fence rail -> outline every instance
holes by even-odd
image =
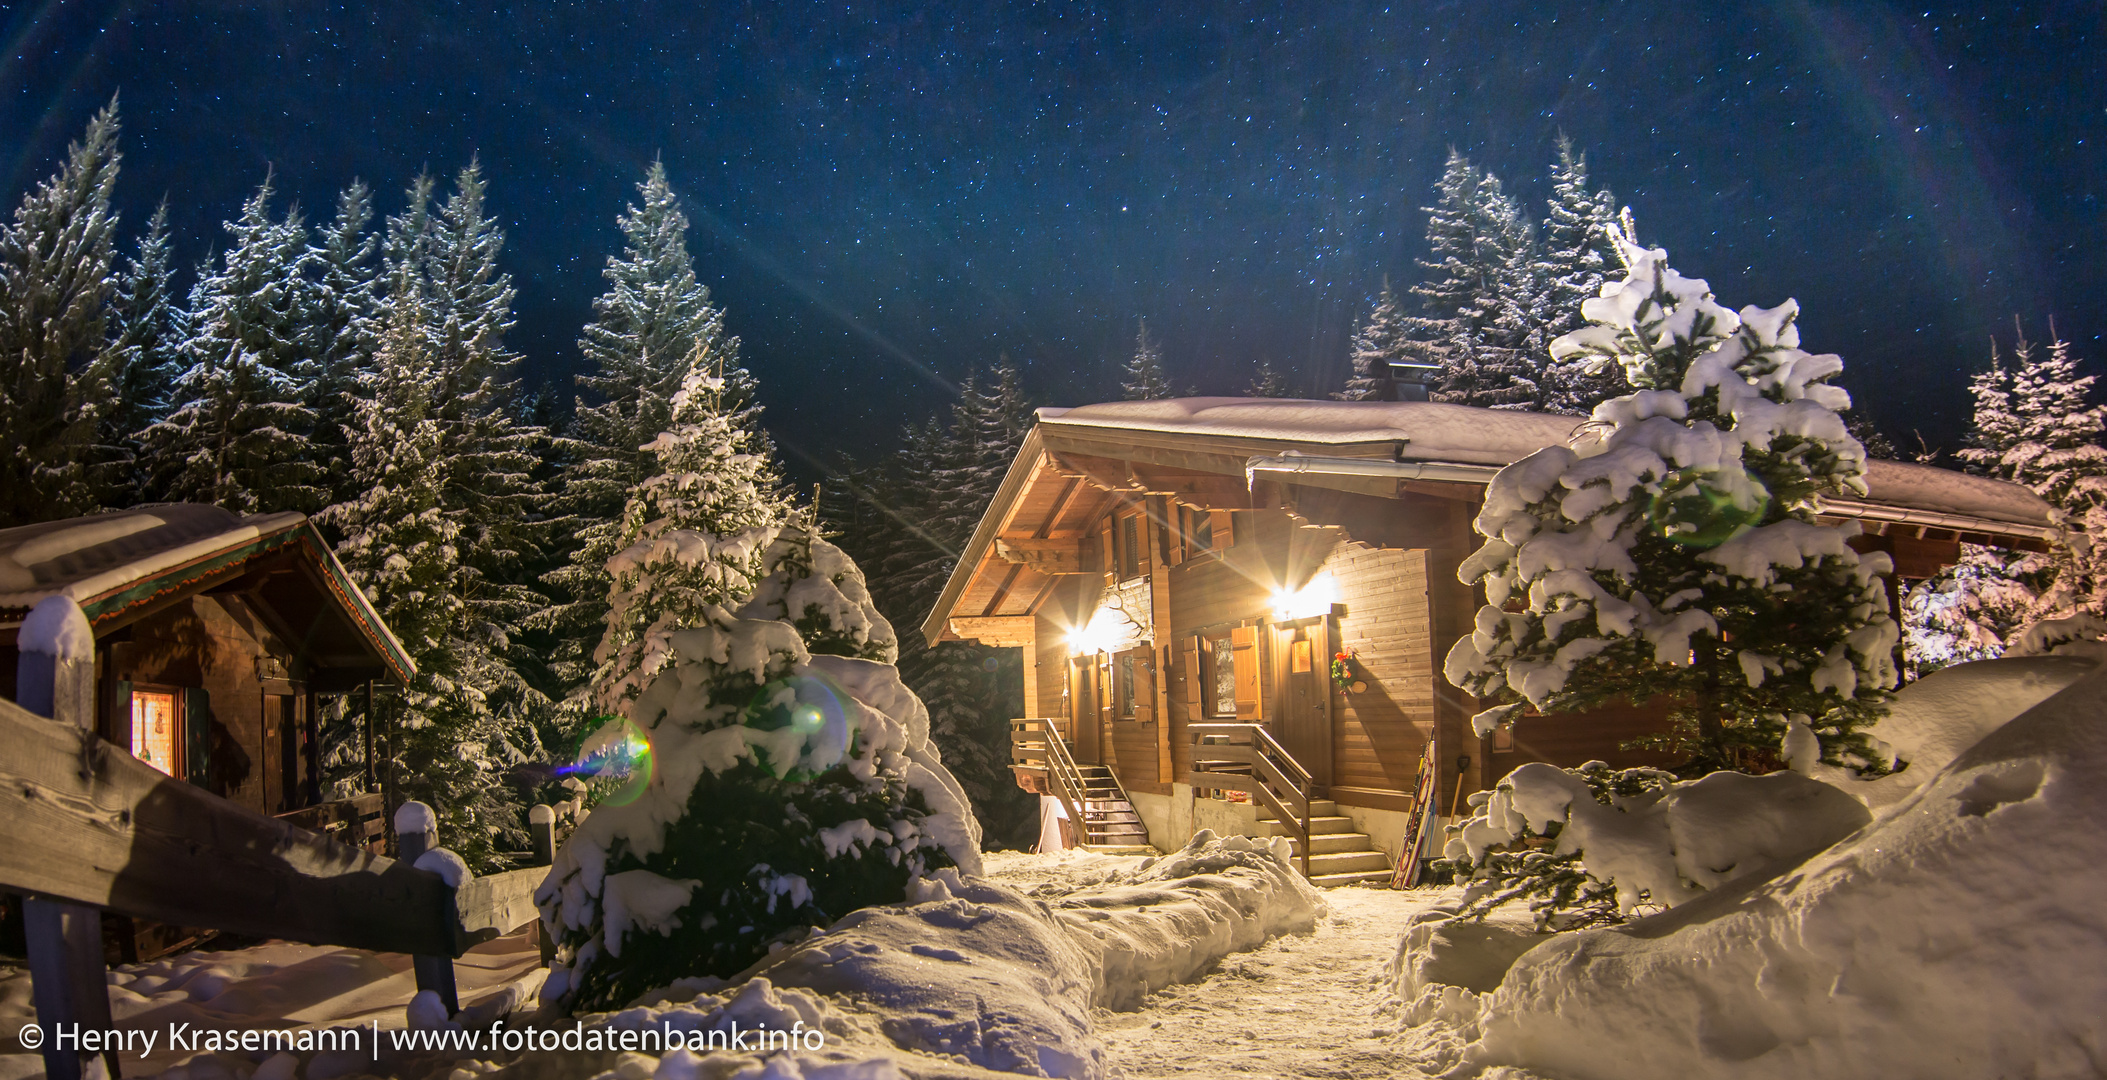
[[[47,902],[80,905],[168,923],[304,942],[450,959],[536,918],[532,895],[548,871],[534,868],[470,879],[457,891],[436,874],[303,828],[290,819],[267,817],[161,773],[67,719],[48,719],[0,699],[0,820],[8,835],[0,845],[0,886]],[[101,966],[100,940],[83,939],[56,947],[95,955],[70,956],[67,964]],[[324,812],[358,824],[370,809],[361,800]],[[77,1075],[78,1068],[48,1068],[48,1072]]]
[[[1012,719],[1012,761],[1014,766],[1042,771],[1047,775],[1049,792],[1060,801],[1077,833],[1078,843],[1088,844],[1091,840],[1086,809],[1088,788],[1060,733],[1057,721],[1048,718]]]

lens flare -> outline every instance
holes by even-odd
[[[655,770],[654,756],[649,738],[628,719],[609,716],[583,746],[575,763],[560,772],[587,780],[599,794],[596,805],[621,806],[635,802],[649,786]]]
[[[1703,548],[1715,548],[1748,527],[1759,524],[1770,507],[1769,492],[1755,476],[1744,471],[1739,478],[1711,474],[1687,473],[1671,478],[1649,509],[1649,525],[1656,534],[1679,544]]]
[[[756,740],[755,748],[762,765],[781,779],[796,781],[809,778],[848,759],[854,750],[849,710],[855,706],[851,695],[825,676],[801,675],[768,683],[755,694],[741,722],[761,732],[780,733],[778,738]]]

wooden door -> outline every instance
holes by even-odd
[[[1100,734],[1103,724],[1097,687],[1097,657],[1093,655],[1071,657],[1069,662],[1072,706],[1071,729],[1071,746],[1074,757],[1080,763],[1097,764],[1100,760]]]
[[[1310,773],[1316,786],[1329,786],[1332,777],[1331,758],[1332,739],[1330,700],[1328,620],[1320,619],[1276,629],[1274,655],[1280,702],[1267,727],[1288,753]]]

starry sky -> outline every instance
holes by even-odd
[[[661,156],[694,224],[690,246],[761,384],[768,423],[796,468],[893,445],[902,424],[940,410],[970,372],[1008,354],[1040,402],[1071,405],[1112,397],[1140,316],[1162,342],[1173,380],[1207,394],[1239,392],[1262,357],[1317,396],[1344,380],[1346,339],[1383,279],[1417,280],[1431,187],[1451,146],[1493,171],[1541,217],[1556,135],[1563,130],[1681,272],[1706,278],[1730,307],[1799,298],[1807,347],[1844,355],[1847,386],[1896,438],[1953,442],[1966,425],[1965,381],[2018,314],[2042,338],[2049,317],[2097,368],[2107,357],[2107,10],[2096,1],[1933,8],[1866,2],[1233,3],[742,3],[726,0],[521,5],[111,0],[1,4],[0,135],[8,200],[50,171],[95,107],[121,93],[125,158],[118,199],[130,232],[166,197],[185,264],[223,243],[217,226],[267,173],[315,219],[354,176],[376,187],[385,214],[420,169],[448,176],[476,155],[486,171],[519,295],[512,344],[528,381],[567,383],[619,215],[653,156]]]

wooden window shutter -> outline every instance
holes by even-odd
[[[1133,651],[1134,661],[1133,667],[1135,684],[1133,690],[1135,706],[1133,720],[1145,723],[1156,720],[1155,697],[1155,679],[1157,675],[1153,648],[1144,647]]]
[[[132,683],[127,680],[112,680],[106,735],[109,741],[128,752],[132,751]]]
[[[209,788],[212,740],[212,730],[210,699],[208,692],[201,688],[189,688],[184,691],[184,712],[183,717],[185,765],[186,779],[194,785]]]
[[[1214,550],[1226,550],[1234,545],[1234,520],[1233,513],[1229,511],[1210,511],[1211,529],[1211,545]]]
[[[1233,629],[1231,633],[1235,672],[1237,716],[1239,720],[1263,720],[1262,681],[1260,675],[1260,659],[1258,647],[1258,628],[1246,626]]]
[[[1201,722],[1203,715],[1204,686],[1200,660],[1202,639],[1196,636],[1187,638],[1182,655],[1182,685],[1184,696],[1184,713],[1189,723]]]

